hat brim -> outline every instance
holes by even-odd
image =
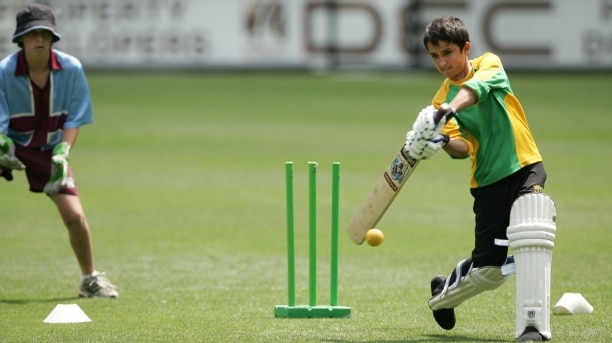
[[[13,37],[12,40],[13,43],[17,43],[20,37],[31,31],[39,29],[43,29],[51,32],[53,36],[52,42],[56,42],[61,39],[61,35],[55,31],[53,27],[49,26],[47,22],[45,21],[41,23],[33,22],[31,22],[29,27],[19,32],[16,32]]]

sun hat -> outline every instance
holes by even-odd
[[[47,6],[43,4],[32,4],[25,7],[16,14],[16,29],[12,39],[12,43],[17,43],[19,38],[23,35],[33,30],[40,29],[44,29],[50,31],[53,36],[53,42],[57,42],[61,39],[61,35],[57,31],[55,17],[53,11]]]

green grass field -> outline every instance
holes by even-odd
[[[448,273],[455,263],[470,254],[473,238],[472,201],[468,191],[469,161],[453,161],[442,153],[421,164],[378,226],[386,233],[381,247],[355,246],[344,232],[344,226],[402,143],[418,111],[427,105],[442,79],[436,74],[407,72],[394,74],[346,74],[90,73],[89,78],[94,104],[95,124],[84,128],[71,159],[92,231],[97,268],[104,271],[120,288],[120,299],[76,299],[79,271],[63,226],[52,203],[44,196],[28,193],[24,175],[18,174],[14,182],[0,184],[0,342],[514,342],[514,277],[497,290],[475,297],[457,308],[458,325],[450,332],[436,326],[427,304],[431,276]],[[564,292],[581,292],[595,309],[592,315],[552,316],[553,342],[608,342],[612,333],[612,248],[612,201],[609,171],[612,167],[611,141],[608,131],[612,118],[604,102],[611,93],[609,74],[510,74],[513,87],[526,110],[548,172],[547,191],[557,203],[558,221],[551,299],[553,306]],[[297,280],[298,304],[308,304],[307,209],[307,161],[318,161],[319,208],[318,303],[329,302],[329,243],[331,163],[341,162],[340,304],[354,309],[350,319],[275,319],[273,306],[287,304],[284,161],[295,161]],[[43,324],[43,320],[57,304],[77,303],[93,321],[85,324]]]

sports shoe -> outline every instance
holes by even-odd
[[[103,272],[94,271],[91,276],[86,277],[81,283],[80,288],[79,297],[94,297],[113,298],[117,298],[119,295],[117,289],[119,288],[113,284],[105,275]]]
[[[454,308],[448,309],[442,309],[433,311],[434,320],[435,319],[439,326],[446,330],[451,330],[455,325],[456,320],[455,319]],[[447,279],[443,276],[437,276],[432,279],[430,284],[431,288],[432,297],[442,292],[443,287]]]
[[[526,327],[521,336],[517,338],[518,343],[519,342],[539,342],[547,340],[539,333],[539,331],[534,327]]]

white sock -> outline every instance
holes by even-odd
[[[81,282],[82,282],[87,278],[91,277],[95,272],[94,270],[94,273],[90,274],[85,274],[81,275]]]

